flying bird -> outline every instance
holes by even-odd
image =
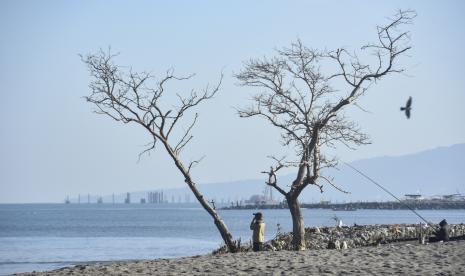
[[[410,95],[409,99],[408,99],[405,107],[401,107],[400,109],[401,111],[405,111],[406,116],[409,120],[410,116],[412,102],[412,98]]]

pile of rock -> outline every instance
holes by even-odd
[[[407,241],[418,240],[423,237],[427,241],[429,237],[433,236],[435,229],[431,226],[427,226],[423,224],[400,224],[396,225],[363,225],[336,227],[314,227],[306,228],[306,232],[305,236],[306,242],[306,248],[311,250],[326,249],[340,249],[372,246],[402,241]],[[279,234],[273,239],[264,243],[264,250],[269,251],[292,250],[292,233]],[[465,235],[465,224],[450,225],[449,237],[457,237]],[[252,251],[250,243],[240,245],[240,251]],[[227,252],[226,248],[223,247],[213,252],[214,254]]]
[[[338,249],[371,246],[402,241],[406,241],[417,240],[424,236],[428,241],[428,237],[433,236],[435,229],[432,227],[424,225],[412,225],[403,224],[399,225],[373,225],[345,227],[327,227],[317,228],[319,227],[306,228],[306,247],[309,249]],[[287,250],[292,249],[292,233],[279,235],[274,239],[267,242],[265,247],[269,250]],[[465,224],[457,224],[455,225],[450,225],[450,237],[462,236],[465,235]]]

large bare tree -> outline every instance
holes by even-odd
[[[218,91],[221,83],[222,77],[217,84],[212,87],[208,86],[200,91],[192,90],[187,94],[169,94],[166,90],[168,83],[189,80],[194,76],[176,77],[172,70],[168,70],[165,76],[158,80],[147,72],[138,73],[130,71],[126,72],[113,62],[115,55],[101,51],[81,58],[88,68],[92,79],[90,83],[91,94],[85,98],[96,107],[95,113],[105,115],[119,122],[126,124],[132,123],[141,126],[149,135],[151,141],[146,149],[141,154],[145,153],[153,149],[159,144],[164,148],[183,177],[186,183],[202,206],[211,216],[227,247],[230,252],[235,252],[237,247],[226,225],[220,216],[198,189],[191,175],[191,170],[201,159],[192,161],[186,165],[179,155],[193,138],[192,131],[198,119],[198,112],[188,117],[189,112],[203,102],[212,98]],[[176,103],[167,103],[169,98],[177,99]]]
[[[331,51],[327,50],[321,51],[305,47],[300,40],[288,47],[277,51],[277,55],[271,58],[252,59],[244,63],[244,67],[236,76],[241,86],[258,87],[262,91],[255,95],[251,106],[239,110],[240,117],[262,117],[281,131],[283,145],[294,147],[295,151],[294,157],[280,158],[272,157],[275,163],[267,173],[268,177],[266,184],[274,188],[286,198],[293,223],[293,246],[296,251],[306,249],[305,238],[305,227],[298,199],[302,191],[310,185],[317,186],[323,193],[323,182],[339,190],[345,192],[333,183],[332,179],[321,173],[323,168],[337,166],[337,159],[325,156],[321,151],[321,147],[334,147],[339,143],[352,147],[369,143],[368,136],[361,132],[358,125],[345,116],[344,111],[348,106],[357,106],[357,100],[366,93],[371,84],[375,83],[385,76],[404,71],[397,63],[398,59],[410,49],[409,40],[409,32],[401,30],[404,25],[411,23],[416,14],[412,11],[398,11],[394,17],[390,18],[387,25],[377,27],[377,42],[361,47],[361,55],[366,54],[365,58],[361,58],[355,53],[342,48]],[[278,184],[276,172],[285,167],[296,167],[297,171],[295,178],[287,190]]]

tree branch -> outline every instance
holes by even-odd
[[[321,51],[305,47],[299,39],[289,47],[276,51],[276,56],[271,58],[251,59],[244,63],[244,68],[235,76],[242,86],[258,87],[262,91],[252,98],[253,106],[238,111],[240,118],[261,117],[280,130],[283,145],[293,147],[296,154],[296,160],[289,162],[299,168],[287,194],[297,198],[307,185],[317,185],[322,190],[322,186],[316,183],[321,176],[320,169],[334,166],[334,160],[325,159],[320,150],[323,146],[334,147],[338,143],[353,149],[357,146],[369,144],[369,137],[361,131],[358,125],[346,118],[343,111],[346,106],[360,107],[356,101],[367,92],[371,85],[387,75],[403,72],[403,68],[398,66],[398,60],[411,49],[408,32],[399,30],[405,25],[411,23],[416,14],[412,11],[400,11],[385,25],[377,27],[377,41],[361,47],[359,52],[372,54],[375,59],[374,64],[361,62],[358,52],[350,52],[346,49],[340,48],[333,51]],[[279,164],[269,170],[267,184],[275,188],[276,182],[275,174],[281,162],[274,160]],[[320,68],[329,64],[332,74]],[[334,90],[335,84],[342,87]],[[326,178],[330,185],[334,185]],[[286,194],[282,189],[281,194]]]

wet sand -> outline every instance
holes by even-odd
[[[251,252],[232,254],[198,256],[174,259],[163,259],[113,263],[101,265],[82,265],[45,272],[19,274],[23,275],[177,275],[390,275],[394,274],[409,275],[465,275],[465,240],[421,245],[413,242],[383,245],[375,247],[353,248],[342,250],[310,250],[297,252],[289,251],[261,252]]]

